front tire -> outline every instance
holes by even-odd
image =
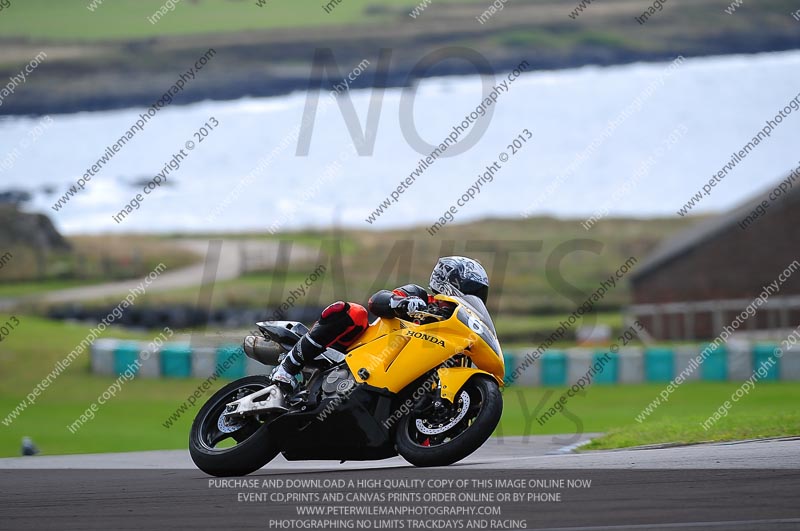
[[[205,403],[196,416],[190,432],[189,445],[191,458],[198,468],[207,474],[220,477],[231,476],[242,476],[260,469],[275,457],[279,451],[270,432],[270,426],[253,417],[234,422],[225,422],[221,419],[227,403],[272,385],[270,379],[265,376],[250,376],[235,381],[225,386],[218,391]]]
[[[489,438],[499,422],[503,409],[502,397],[498,385],[495,381],[483,376],[474,376],[464,384],[444,418],[431,419],[413,412],[403,417],[398,424],[395,437],[398,453],[412,464],[419,467],[444,466],[460,461],[478,449]]]

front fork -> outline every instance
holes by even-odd
[[[465,356],[458,356],[449,360],[434,372],[433,384],[430,389],[433,393],[426,393],[415,403],[415,411],[419,413],[428,412],[431,407],[447,407],[454,403],[459,392],[467,381],[474,376],[480,374],[485,375],[497,381],[499,385],[503,385],[502,379],[486,371],[472,367],[469,359]]]

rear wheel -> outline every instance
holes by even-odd
[[[475,376],[466,382],[455,398],[453,405],[443,399],[444,408],[429,408],[423,413],[410,413],[402,418],[398,424],[395,437],[398,453],[413,465],[422,467],[433,466],[445,466],[461,460],[474,452],[489,438],[499,422],[502,412],[502,397],[498,385],[495,381],[483,376]]]
[[[191,458],[200,470],[215,476],[242,476],[258,470],[280,453],[270,433],[270,426],[255,417],[231,420],[223,416],[227,404],[270,386],[272,382],[265,376],[250,376],[230,383],[215,393],[203,406],[198,413],[191,428],[189,445]]]

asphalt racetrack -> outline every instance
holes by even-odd
[[[375,462],[287,462],[281,456],[256,473],[240,480],[211,478],[193,467],[186,451],[174,451],[0,459],[0,529],[548,529],[566,531],[711,529],[716,530],[800,530],[800,438],[792,438],[572,454],[569,449],[590,437],[586,437],[512,437],[493,439],[467,460],[446,468],[416,469],[399,458]]]

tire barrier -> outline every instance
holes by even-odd
[[[140,307],[133,306],[126,309],[121,317],[115,323],[129,328],[140,329],[162,329],[166,327],[176,330],[181,330],[206,327],[227,329],[244,327],[249,328],[253,327],[255,322],[276,319],[274,309],[231,308],[204,310],[189,306],[173,306],[162,308]],[[109,314],[114,307],[87,307],[77,304],[52,307],[47,313],[47,317],[58,320],[68,320],[96,324]],[[298,307],[287,310],[283,319],[304,322],[312,322],[319,318],[322,307]]]
[[[790,350],[775,358],[775,344],[756,344],[722,348],[712,353],[699,365],[694,361],[706,345],[650,348],[625,347],[618,354],[582,348],[549,351],[519,376],[514,385],[554,387],[565,386],[587,372],[591,366],[603,366],[591,379],[596,384],[632,384],[652,382],[667,383],[680,374],[686,381],[745,381],[757,369],[771,358],[775,359],[764,380],[777,381],[800,381],[800,348]],[[250,375],[267,374],[273,369],[246,357],[240,345],[229,344],[212,347],[207,346],[193,347],[185,343],[165,343],[162,348],[141,363],[136,377],[189,378],[206,378],[216,372],[224,379],[235,379]],[[147,343],[123,340],[97,339],[91,347],[91,367],[94,374],[116,377],[125,372],[144,351]],[[527,353],[524,349],[504,352],[507,374],[511,374]]]
[[[190,378],[205,379],[215,373],[222,379],[232,380],[246,376],[268,374],[273,368],[256,362],[246,357],[240,345],[224,345],[217,347],[193,347],[185,343],[166,343],[146,360],[141,355],[147,346],[145,342],[109,339],[98,339],[91,347],[91,369],[94,374],[112,377],[116,377],[124,373],[138,358],[141,364],[136,377],[165,378]]]

